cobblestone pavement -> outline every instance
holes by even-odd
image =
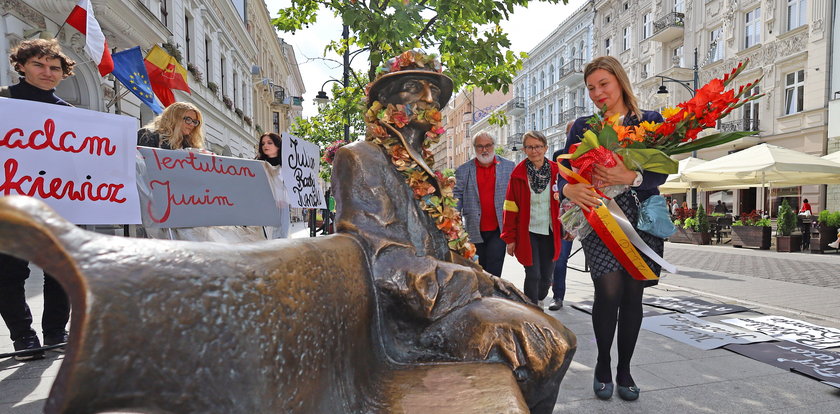
[[[836,254],[784,253],[735,248],[731,246],[702,246],[668,243],[665,249],[665,259],[678,267],[683,267],[762,278],[821,287],[840,289],[840,255]]]

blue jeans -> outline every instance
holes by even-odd
[[[556,261],[553,273],[553,281],[552,285],[553,297],[556,300],[563,300],[566,292],[566,278],[568,257],[569,257],[573,242],[571,241],[562,240],[561,245],[561,250],[557,261]]]

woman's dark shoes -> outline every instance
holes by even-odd
[[[613,393],[614,385],[612,382],[604,383],[600,382],[597,378],[594,379],[593,388],[594,392],[598,398],[603,400],[607,400],[611,398]]]
[[[639,398],[640,390],[637,386],[623,386],[619,385],[617,393],[622,400],[629,401],[634,401]]]

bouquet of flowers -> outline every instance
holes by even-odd
[[[718,121],[746,103],[764,96],[759,94],[747,95],[752,88],[761,78],[741,86],[736,90],[726,88],[748,67],[748,59],[719,79],[713,79],[698,90],[693,98],[672,108],[666,108],[661,112],[664,123],[642,122],[637,126],[623,126],[623,117],[615,116],[605,119],[605,108],[589,120],[590,129],[585,132],[580,142],[570,147],[570,154],[565,154],[560,157],[569,160],[578,175],[595,186],[597,194],[606,199],[626,191],[627,186],[615,186],[603,188],[597,182],[593,183],[591,177],[595,164],[613,168],[617,163],[613,154],[617,154],[628,169],[641,171],[647,170],[665,174],[677,173],[678,163],[669,156],[721,145],[739,138],[758,133],[754,131],[741,131],[711,134],[700,137],[700,131],[714,127]],[[566,230],[577,237],[584,238],[592,229],[578,206],[565,199],[561,206],[561,220]]]

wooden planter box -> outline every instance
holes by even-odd
[[[832,227],[821,226],[817,229],[819,233],[812,233],[813,236],[810,241],[810,248],[811,252],[816,252],[821,253],[832,248],[827,245],[833,242],[837,239],[837,229]]]
[[[711,232],[703,232],[687,231],[690,235],[692,239],[692,243],[698,245],[711,245]]]
[[[801,235],[792,235],[788,236],[776,236],[776,246],[778,252],[797,252],[801,251]]]
[[[771,228],[763,226],[731,226],[731,239],[733,247],[741,247],[756,248],[764,250],[769,250],[771,243]]]
[[[680,226],[677,226],[676,232],[667,239],[673,243],[694,243],[693,238],[689,231],[685,229]]]

